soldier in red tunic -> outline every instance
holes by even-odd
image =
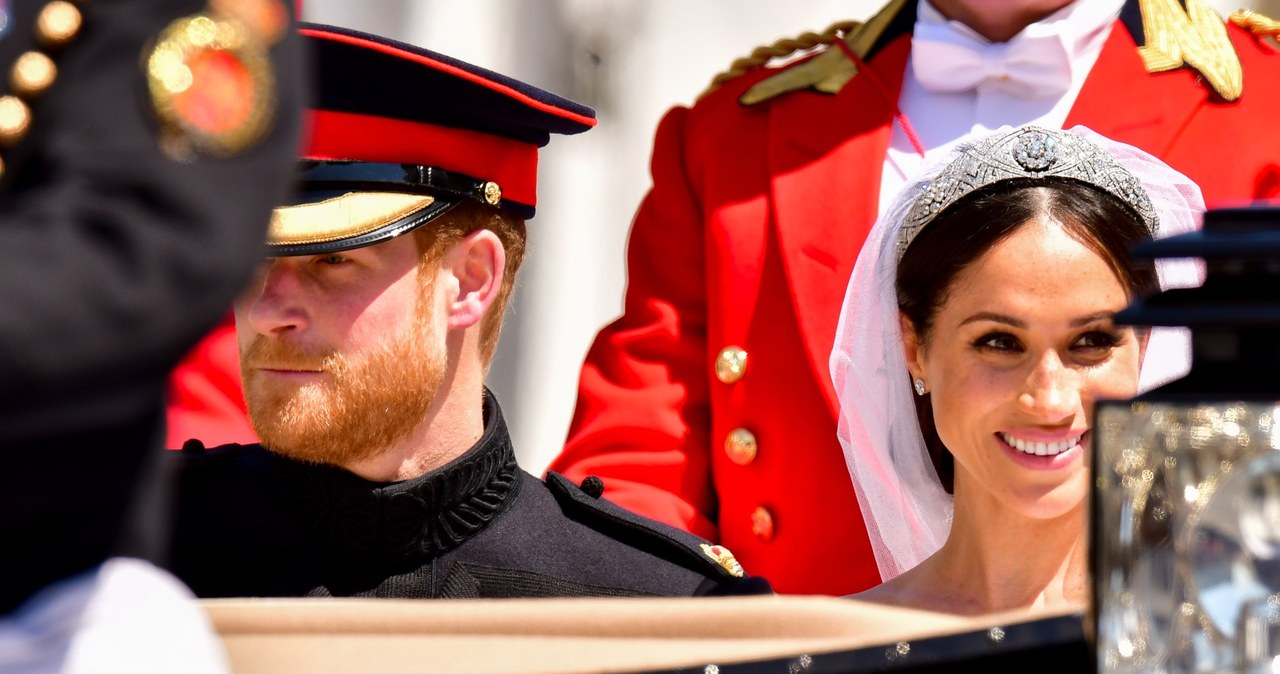
[[[884,194],[892,194],[922,161],[970,130],[1029,123],[1069,128],[1078,124],[1154,154],[1201,185],[1208,202],[1280,196],[1280,55],[1260,34],[1273,24],[1255,15],[1235,15],[1226,23],[1200,0],[1003,3],[1000,10],[974,0],[896,0],[811,57],[779,67],[756,67],[728,77],[690,108],[673,108],[658,128],[652,163],[653,186],[637,213],[629,246],[629,282],[623,317],[599,332],[581,374],[578,404],[565,450],[551,468],[578,480],[590,474],[604,479],[607,497],[638,512],[725,543],[753,573],[768,577],[781,592],[847,594],[880,581],[836,432],[837,406],[827,364],[850,271]]]

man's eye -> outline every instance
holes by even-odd
[[[1022,351],[1022,346],[1015,336],[1008,333],[999,332],[986,334],[974,341],[973,346],[978,349],[999,352],[1018,352]]]
[[[348,262],[347,258],[338,254],[328,254],[318,258],[318,262],[327,265],[339,265]]]

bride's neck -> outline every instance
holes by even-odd
[[[1028,608],[1052,608],[1078,604],[1086,598],[1087,588],[1086,521],[1084,504],[1054,519],[1034,519],[1013,511],[982,489],[957,483],[955,513],[950,535],[938,553],[928,560],[930,574],[938,587],[945,589],[956,612],[974,614]]]

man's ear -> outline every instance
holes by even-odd
[[[921,344],[913,322],[904,313],[900,312],[900,324],[902,336],[904,354],[910,375],[913,380],[924,379],[924,370],[923,363],[924,349]]]
[[[456,287],[456,294],[448,299],[448,329],[465,329],[480,322],[487,313],[500,293],[504,281],[505,261],[505,249],[499,237],[493,231],[481,229],[465,237],[449,248],[444,259],[444,268],[452,278]]]

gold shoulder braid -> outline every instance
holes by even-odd
[[[820,33],[806,32],[793,38],[783,38],[769,45],[755,48],[750,55],[735,60],[726,71],[717,74],[707,88],[698,96],[700,98],[715,90],[725,83],[740,76],[777,58],[784,58],[795,53],[833,42],[839,35],[848,33],[862,24],[855,21],[840,21],[833,24]]]
[[[749,106],[764,102],[785,93],[807,88],[830,94],[837,93],[857,72],[857,66],[839,49],[830,49],[815,58],[760,81],[745,92],[739,101],[744,105]],[[850,22],[848,30],[842,31],[845,42],[855,54],[864,59],[892,21],[910,0],[893,0],[865,23]]]
[[[164,29],[147,52],[144,61],[153,110],[161,125],[159,143],[162,150],[175,160],[188,161],[198,154],[227,157],[251,148],[267,135],[275,122],[275,75],[267,49],[287,30],[289,16],[279,0],[212,0],[207,11],[175,20]]]
[[[10,70],[9,85],[12,93],[0,97],[0,147],[11,147],[23,139],[30,130],[32,119],[29,103],[49,88],[57,78],[57,68],[52,58],[42,51],[34,50],[20,55]],[[55,50],[64,46],[74,39],[79,33],[83,22],[81,13],[75,5],[65,0],[53,0],[42,8],[37,17],[34,27],[38,42],[47,49]],[[4,162],[0,158],[0,178],[5,170]]]
[[[1243,89],[1242,69],[1221,17],[1202,0],[1185,0],[1185,7],[1177,0],[1140,0],[1145,42],[1139,53],[1148,72],[1155,73],[1188,66],[1200,73],[1220,96],[1229,102],[1238,99]],[[857,66],[846,57],[842,50],[830,50],[814,58],[761,81],[748,90],[740,99],[743,105],[754,105],[791,91],[808,88],[827,93],[837,93],[857,72]],[[909,0],[894,0],[868,21],[845,32],[843,38],[854,53],[865,59],[873,45]],[[1280,23],[1252,12],[1242,11],[1232,15],[1233,22],[1259,35],[1277,36],[1280,32]],[[742,73],[731,70],[726,76],[731,77]],[[741,63],[760,65],[744,58]]]
[[[1176,0],[1140,0],[1146,44],[1138,50],[1148,72],[1155,73],[1176,69],[1186,65],[1198,71],[1224,100],[1233,101],[1240,97],[1243,87],[1243,74],[1239,59],[1227,35],[1225,24],[1219,15],[1202,0],[1185,0],[1185,8]]]
[[[1270,18],[1248,9],[1241,9],[1232,13],[1229,18],[1230,22],[1250,32],[1260,38],[1269,37],[1280,43],[1280,21]]]

